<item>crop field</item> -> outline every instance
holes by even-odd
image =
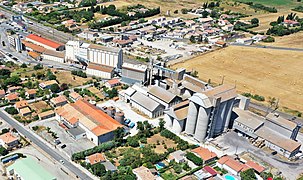
[[[282,50],[260,49],[249,47],[237,47],[231,46],[226,48],[196,57],[192,59],[172,66],[173,69],[183,67],[189,70],[196,70],[200,79],[207,81],[210,79],[213,84],[220,84],[224,75],[224,83],[232,84],[236,84],[239,93],[247,92],[260,95],[265,97],[265,104],[269,96],[279,98],[280,102],[280,108],[284,110],[287,108],[295,110],[303,111],[303,106],[301,102],[303,98],[303,52],[301,52]]]

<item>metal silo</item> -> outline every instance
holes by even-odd
[[[195,129],[197,120],[198,113],[198,109],[197,105],[193,102],[191,101],[189,104],[188,114],[186,123],[185,132],[189,134],[193,134],[195,133]]]
[[[173,124],[173,132],[177,134],[180,134],[182,132],[184,124],[184,120],[180,120],[174,119]]]

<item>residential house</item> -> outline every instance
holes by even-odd
[[[17,93],[10,93],[12,94],[8,94],[6,97],[6,98],[10,103],[15,102],[19,99],[19,94]]]
[[[259,175],[266,170],[264,167],[253,161],[250,160],[246,162],[245,165],[249,166],[251,168],[255,171],[255,173],[259,174]]]
[[[11,86],[13,87],[9,87],[7,91],[9,93],[14,93],[21,89],[23,87],[19,86]]]
[[[58,95],[60,96],[51,99],[50,102],[53,107],[59,107],[64,105],[68,103],[68,102],[65,96],[63,95]]]
[[[58,84],[56,80],[48,80],[50,81],[46,81],[39,84],[39,87],[44,90],[45,89],[50,89],[51,86],[55,84]]]
[[[28,99],[32,99],[36,97],[36,93],[37,93],[36,89],[30,89],[28,90],[27,90],[25,94]]]
[[[10,149],[16,147],[19,143],[19,142],[18,138],[14,136],[11,132],[7,132],[7,133],[0,135],[0,145],[6,148]]]
[[[245,168],[246,171],[248,169],[247,166],[241,163],[233,158],[229,156],[224,156],[222,157],[217,161],[216,165],[220,168],[227,170],[228,172],[235,175],[239,175],[243,168]]]
[[[156,180],[155,176],[153,175],[149,169],[143,166],[139,167],[135,169],[133,169],[133,172],[136,176],[138,180]]]
[[[103,164],[106,170],[106,171],[110,171],[113,172],[117,171],[117,167],[109,161],[105,161],[105,162],[100,163]]]
[[[230,24],[228,24],[226,25],[222,27],[221,26],[222,30],[227,31],[233,31],[234,27],[234,25]]]
[[[173,161],[173,160],[178,163],[182,163],[185,162],[185,152],[181,150],[177,150],[177,151],[170,153],[169,157],[167,158],[171,161]]]
[[[50,111],[41,112],[43,113],[38,114],[39,120],[42,120],[50,118],[55,116],[55,112],[52,110],[48,110]]]
[[[19,111],[22,116],[26,116],[31,115],[32,112],[30,108],[29,107],[25,107],[25,108],[20,109],[20,111]]]
[[[15,106],[15,107],[18,111],[19,113],[21,109],[28,107],[28,102],[26,100],[22,100],[17,102],[16,102],[14,106]]]
[[[76,92],[72,92],[69,94],[69,98],[74,102],[75,102],[80,99],[82,99],[82,96]]]
[[[194,175],[197,178],[195,179],[202,180],[211,179],[211,178],[216,176],[217,174],[217,173],[214,169],[209,166],[205,166],[205,167],[195,172]]]
[[[194,149],[193,148],[192,152],[202,159],[204,164],[207,164],[216,160],[217,158],[217,154],[213,152],[206,148],[200,147],[198,147]]]
[[[0,92],[0,99],[6,98],[5,97],[5,93],[6,95],[5,90],[1,89]]]
[[[283,24],[287,26],[291,26],[291,27],[295,26],[299,26],[300,24],[300,23],[294,20],[284,20]]]
[[[90,163],[88,164],[92,165],[99,163],[107,161],[106,160],[103,154],[101,153],[97,153],[93,154],[89,156],[88,155],[85,159],[86,163]]]
[[[110,79],[112,80],[108,80],[105,84],[106,87],[111,88],[115,87],[116,86],[120,85],[120,80],[118,79]]]

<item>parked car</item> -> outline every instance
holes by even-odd
[[[66,146],[66,144],[63,144],[61,147],[63,150]]]
[[[58,139],[55,139],[54,142],[56,145],[60,144],[62,142]]]
[[[130,119],[126,119],[124,122],[125,125],[127,125],[132,121]]]
[[[134,121],[133,123],[132,121],[129,126],[131,128],[133,128],[135,125]]]

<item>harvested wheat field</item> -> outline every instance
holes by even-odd
[[[194,70],[198,71],[198,77],[205,81],[211,78],[211,82],[220,83],[224,75],[225,78],[224,83],[235,84],[235,80],[239,93],[248,92],[264,96],[265,98],[272,97],[280,98],[280,107],[284,106],[296,110],[303,111],[303,107],[302,103],[303,97],[303,52],[287,51],[276,50],[247,47],[235,47],[231,46],[226,48],[215,51],[172,66],[173,69],[183,67],[189,70]]]
[[[260,43],[263,45],[275,46],[282,47],[302,48],[301,49],[303,48],[303,40],[302,42],[303,36],[303,32],[298,32],[293,34],[281,37],[275,37],[275,42],[271,43]]]

